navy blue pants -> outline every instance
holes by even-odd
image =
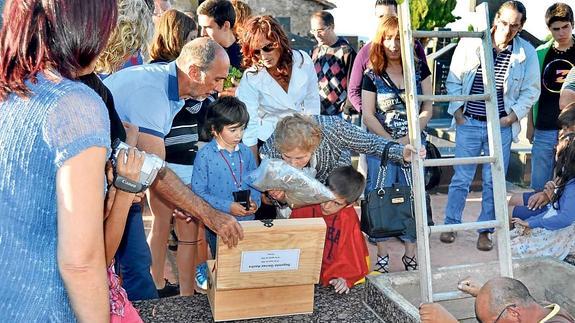
[[[115,257],[116,263],[119,267],[119,272],[123,279],[123,285],[130,301],[142,300],[158,298],[158,294],[152,277],[150,271],[151,261],[151,253],[146,238],[142,216],[142,206],[135,204],[130,208],[123,236]]]

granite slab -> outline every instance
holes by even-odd
[[[315,287],[314,310],[313,314],[276,317],[237,321],[229,321],[233,322],[267,323],[286,322],[376,322],[382,322],[380,318],[362,303],[365,285],[358,285],[351,289],[350,294],[340,295],[334,293],[333,289],[319,286]],[[138,309],[144,322],[212,322],[213,320],[210,307],[206,295],[195,295],[188,297],[174,297],[152,300],[134,302],[134,306]],[[237,300],[240,301],[249,302],[249,300]]]

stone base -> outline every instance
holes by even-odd
[[[387,322],[402,323],[420,322],[417,308],[421,302],[420,293],[419,272],[401,272],[369,277],[364,295],[364,301],[377,315]],[[556,303],[571,313],[575,313],[575,285],[571,283],[575,278],[575,267],[563,262],[548,258],[531,258],[527,259],[514,260],[514,276],[526,285],[536,300]],[[456,290],[457,282],[469,276],[481,284],[498,275],[498,266],[496,262],[489,263],[441,268],[434,270],[433,277],[434,292],[446,292]],[[474,299],[470,297],[463,299],[442,302],[440,303],[461,322],[476,322],[474,310]]]

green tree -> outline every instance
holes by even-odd
[[[434,27],[443,27],[447,24],[456,20],[457,17],[453,16],[451,12],[454,10],[457,0],[409,0],[412,28],[416,30],[433,30]],[[403,2],[403,0],[397,2],[399,3]]]

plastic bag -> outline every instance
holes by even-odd
[[[335,199],[334,194],[325,186],[320,182],[314,178],[316,171],[302,171],[291,166],[281,159],[264,159],[258,168],[248,175],[248,181],[252,187],[263,192],[271,190],[281,190],[285,192],[286,197],[286,201],[290,207],[297,206],[302,206],[321,203]]]

